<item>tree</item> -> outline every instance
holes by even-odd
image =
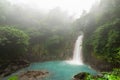
[[[93,53],[95,53],[101,57],[101,58],[106,60],[111,63],[116,64],[120,64],[120,27],[119,29],[120,24],[120,20],[118,19],[109,23],[107,23],[100,27],[95,31],[93,39],[92,39],[94,51]]]
[[[23,52],[24,54],[27,50],[27,47],[29,43],[28,40],[29,42],[29,38],[27,34],[26,34],[22,31],[12,27],[13,26],[7,26],[9,27],[5,26],[0,26],[0,59],[3,60],[7,59],[10,60],[17,59],[23,55]]]

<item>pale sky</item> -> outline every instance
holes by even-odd
[[[22,4],[32,7],[30,8],[35,8],[40,9],[46,11],[50,11],[48,10],[52,9],[56,7],[59,7],[63,10],[68,12],[70,16],[71,15],[75,15],[75,17],[79,17],[83,10],[89,11],[92,5],[96,3],[94,2],[100,1],[98,0],[9,0],[11,3],[19,5],[17,4],[22,5],[24,5]]]

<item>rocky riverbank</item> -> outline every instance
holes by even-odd
[[[14,61],[0,65],[0,77],[5,77],[13,73],[18,70],[26,67],[29,66],[30,63],[28,61],[24,60],[17,60],[19,61]]]
[[[109,72],[102,72],[95,75],[91,75],[91,74],[85,72],[79,73],[73,76],[73,80],[120,80],[120,69],[114,69],[113,71]]]

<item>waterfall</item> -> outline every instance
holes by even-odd
[[[81,36],[78,36],[77,40],[76,40],[74,49],[73,54],[73,59],[69,61],[66,61],[71,64],[83,65],[82,56],[82,41],[83,35],[79,35]]]
[[[83,35],[80,35],[77,39],[75,43],[75,45],[73,55],[73,60],[72,61],[77,64],[83,64],[82,59],[82,41]]]

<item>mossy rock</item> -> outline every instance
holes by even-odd
[[[86,80],[87,76],[91,74],[84,72],[80,72],[82,73],[78,73],[78,74],[74,76],[74,80]]]

